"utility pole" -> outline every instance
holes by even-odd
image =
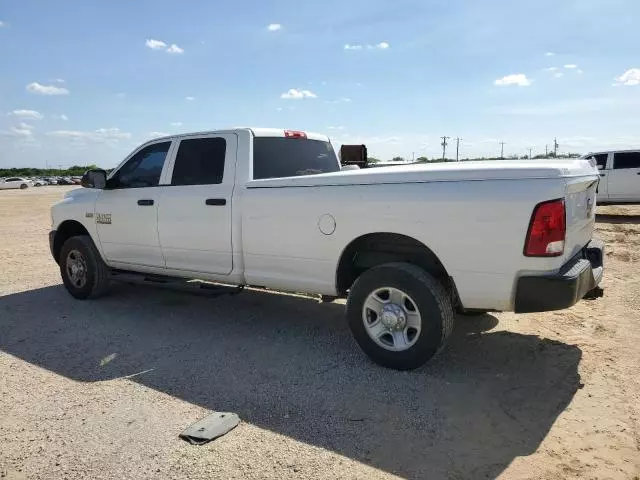
[[[559,144],[557,142],[557,138],[554,138],[554,157],[558,158],[557,157],[557,150],[559,146]]]
[[[456,162],[460,161],[459,160],[459,150],[460,140],[461,140],[458,136],[456,139]]]
[[[412,162],[415,163],[415,152],[412,152]]]
[[[545,158],[548,157],[548,145],[545,145]]]
[[[501,157],[499,158],[504,159],[504,148],[505,142],[499,142],[501,146]]]
[[[532,159],[532,148],[529,148],[529,159]]]
[[[451,137],[443,136],[439,138],[443,139],[441,144],[443,148],[443,154],[442,158],[444,162],[445,158],[447,142],[447,140]]]

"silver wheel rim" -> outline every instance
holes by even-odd
[[[421,331],[421,316],[416,303],[408,294],[399,289],[391,287],[381,287],[369,294],[364,303],[362,313],[363,322],[368,335],[378,346],[391,351],[403,351],[412,347],[417,341]]]
[[[85,257],[76,249],[69,251],[66,260],[66,264],[65,264],[67,276],[69,280],[75,288],[83,288],[87,282],[87,267]]]

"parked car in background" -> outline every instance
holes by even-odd
[[[595,161],[601,177],[599,183],[597,193],[597,203],[602,204],[629,203],[640,203],[640,149],[636,150],[611,151],[592,153],[587,154],[584,158]]]
[[[33,182],[33,186],[38,187],[48,185],[48,183],[46,180],[42,179],[34,179]]]
[[[24,178],[20,177],[11,177],[0,180],[0,189],[25,189],[33,185],[33,182]]]
[[[72,185],[76,184],[69,178],[65,177],[61,178],[59,178],[57,184],[60,185]]]

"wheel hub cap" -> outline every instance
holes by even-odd
[[[403,330],[406,326],[406,316],[401,306],[396,304],[388,304],[383,307],[381,317],[381,321],[385,326],[388,329],[392,331],[399,331]]]

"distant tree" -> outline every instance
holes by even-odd
[[[417,158],[416,161],[421,163],[425,163],[429,162],[429,159],[425,156],[421,156]]]
[[[392,162],[405,162],[405,159],[403,157],[397,156],[392,159]]]
[[[373,157],[368,157],[367,160],[367,162],[373,164],[380,163],[381,161],[380,159]]]

